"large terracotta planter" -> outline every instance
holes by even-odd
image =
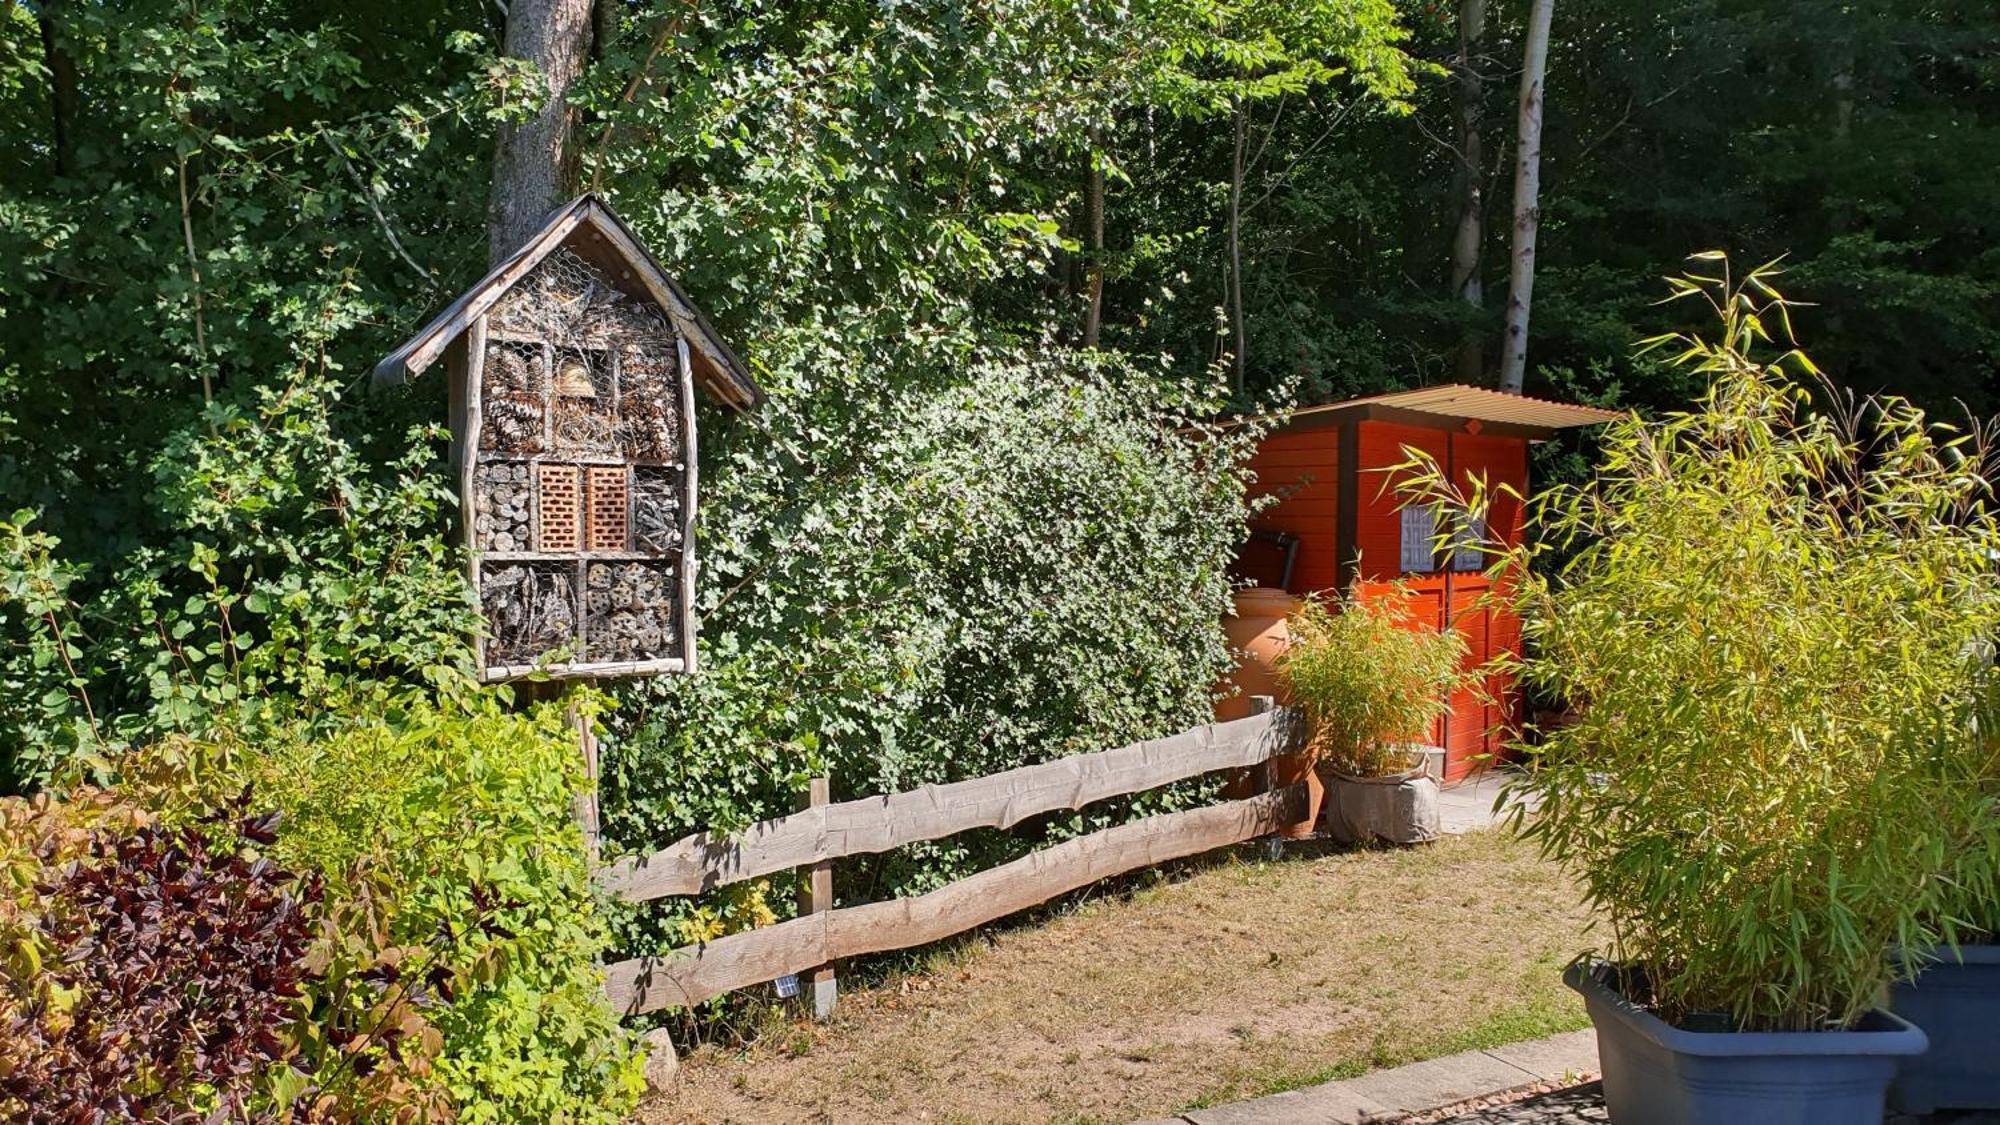
[[[1235,591],[1233,612],[1222,623],[1230,647],[1241,654],[1236,667],[1223,686],[1236,689],[1218,701],[1213,712],[1218,722],[1246,717],[1252,713],[1252,696],[1269,695],[1279,704],[1289,703],[1289,694],[1285,692],[1275,664],[1289,642],[1287,619],[1300,608],[1301,599],[1282,590],[1255,587]]]
[[[1276,666],[1290,640],[1286,620],[1301,607],[1301,599],[1282,590],[1256,587],[1236,591],[1233,612],[1223,622],[1229,645],[1240,654],[1237,666],[1223,687],[1227,695],[1216,703],[1215,718],[1219,723],[1250,716],[1254,696],[1269,696],[1279,705],[1291,701]],[[1304,784],[1308,803],[1303,818],[1279,829],[1280,837],[1294,839],[1312,835],[1324,796],[1324,787],[1314,768],[1315,757],[1309,748],[1271,759],[1273,787]],[[1247,796],[1257,788],[1249,770],[1232,777],[1226,792],[1233,797]]]

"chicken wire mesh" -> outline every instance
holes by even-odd
[[[487,666],[515,667],[550,658],[587,664],[643,661],[679,655],[677,562],[684,548],[684,424],[678,337],[656,306],[623,293],[586,260],[566,248],[553,253],[504,295],[489,314],[480,413],[482,429],[468,497],[474,547],[490,556],[481,569],[480,598],[488,623]]]

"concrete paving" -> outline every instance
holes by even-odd
[[[1145,1125],[1359,1125],[1389,1121],[1481,1097],[1597,1072],[1596,1033],[1586,1030],[1485,1050],[1470,1051],[1303,1089],[1159,1119]]]
[[[1504,783],[1513,775],[1505,768],[1484,771],[1440,790],[1438,801],[1441,831],[1447,834],[1459,834],[1487,829],[1499,821],[1494,814],[1494,804]]]
[[[1442,1120],[1436,1125],[1607,1125],[1611,1120],[1603,1104],[1601,1084],[1595,1082],[1559,1089],[1471,1111]],[[1885,1125],[2000,1125],[2000,1114],[1987,1111],[1945,1111],[1925,1117],[1890,1115],[1885,1118]]]

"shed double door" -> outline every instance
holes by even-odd
[[[1438,557],[1414,545],[1406,553],[1399,501],[1392,491],[1379,485],[1358,490],[1359,591],[1363,597],[1383,594],[1398,580],[1411,592],[1412,627],[1455,630],[1466,641],[1465,671],[1483,669],[1497,656],[1519,650],[1519,621],[1505,608],[1482,603],[1492,584],[1483,572],[1484,559],[1466,561],[1474,569],[1457,569],[1450,552]],[[1359,460],[1364,472],[1402,461],[1404,447],[1424,449],[1463,487],[1482,476],[1490,487],[1505,483],[1524,493],[1526,484],[1526,448],[1521,440],[1370,421],[1361,423]],[[1453,692],[1447,712],[1431,733],[1432,742],[1446,750],[1445,779],[1453,782],[1498,760],[1513,722],[1514,685],[1511,677],[1482,672],[1477,680]],[[1508,545],[1519,541],[1521,514],[1517,498],[1493,493],[1486,534]],[[1415,530],[1428,538],[1428,525]]]
[[[1466,641],[1464,669],[1480,669],[1498,654],[1516,650],[1519,638],[1507,612],[1478,603],[1490,585],[1482,574],[1461,572],[1448,575],[1406,575],[1401,579],[1411,595],[1408,604],[1411,627],[1455,631]],[[1446,751],[1445,781],[1456,781],[1496,760],[1504,748],[1507,728],[1512,724],[1510,680],[1488,672],[1454,691],[1446,712],[1434,725],[1428,738]],[[1391,585],[1380,581],[1360,583],[1362,597],[1386,595]]]

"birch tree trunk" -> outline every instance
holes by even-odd
[[[1484,82],[1478,68],[1478,53],[1484,33],[1486,0],[1460,0],[1458,16],[1458,40],[1455,64],[1459,210],[1450,263],[1450,288],[1453,295],[1476,311],[1483,308],[1484,296],[1480,268],[1482,263],[1485,179],[1481,113]],[[1469,328],[1461,338],[1457,358],[1459,381],[1474,384],[1484,382],[1483,344],[1476,326]]]
[[[1244,100],[1236,98],[1233,107],[1234,132],[1227,228],[1230,319],[1233,339],[1232,388],[1240,393],[1244,388],[1247,355],[1246,332],[1244,323],[1241,245],[1241,220],[1247,121],[1247,110]]]
[[[1540,155],[1546,63],[1554,0],[1532,0],[1520,90],[1517,159],[1514,190],[1512,247],[1504,348],[1499,390],[1517,394],[1523,391],[1539,216]]]
[[[489,260],[496,262],[515,250],[542,225],[550,211],[576,191],[578,182],[578,150],[574,135],[574,112],[566,96],[587,61],[593,28],[591,0],[513,0],[507,9],[504,54],[533,63],[545,84],[546,101],[535,114],[519,124],[503,123],[499,128],[494,155],[488,209]]]

